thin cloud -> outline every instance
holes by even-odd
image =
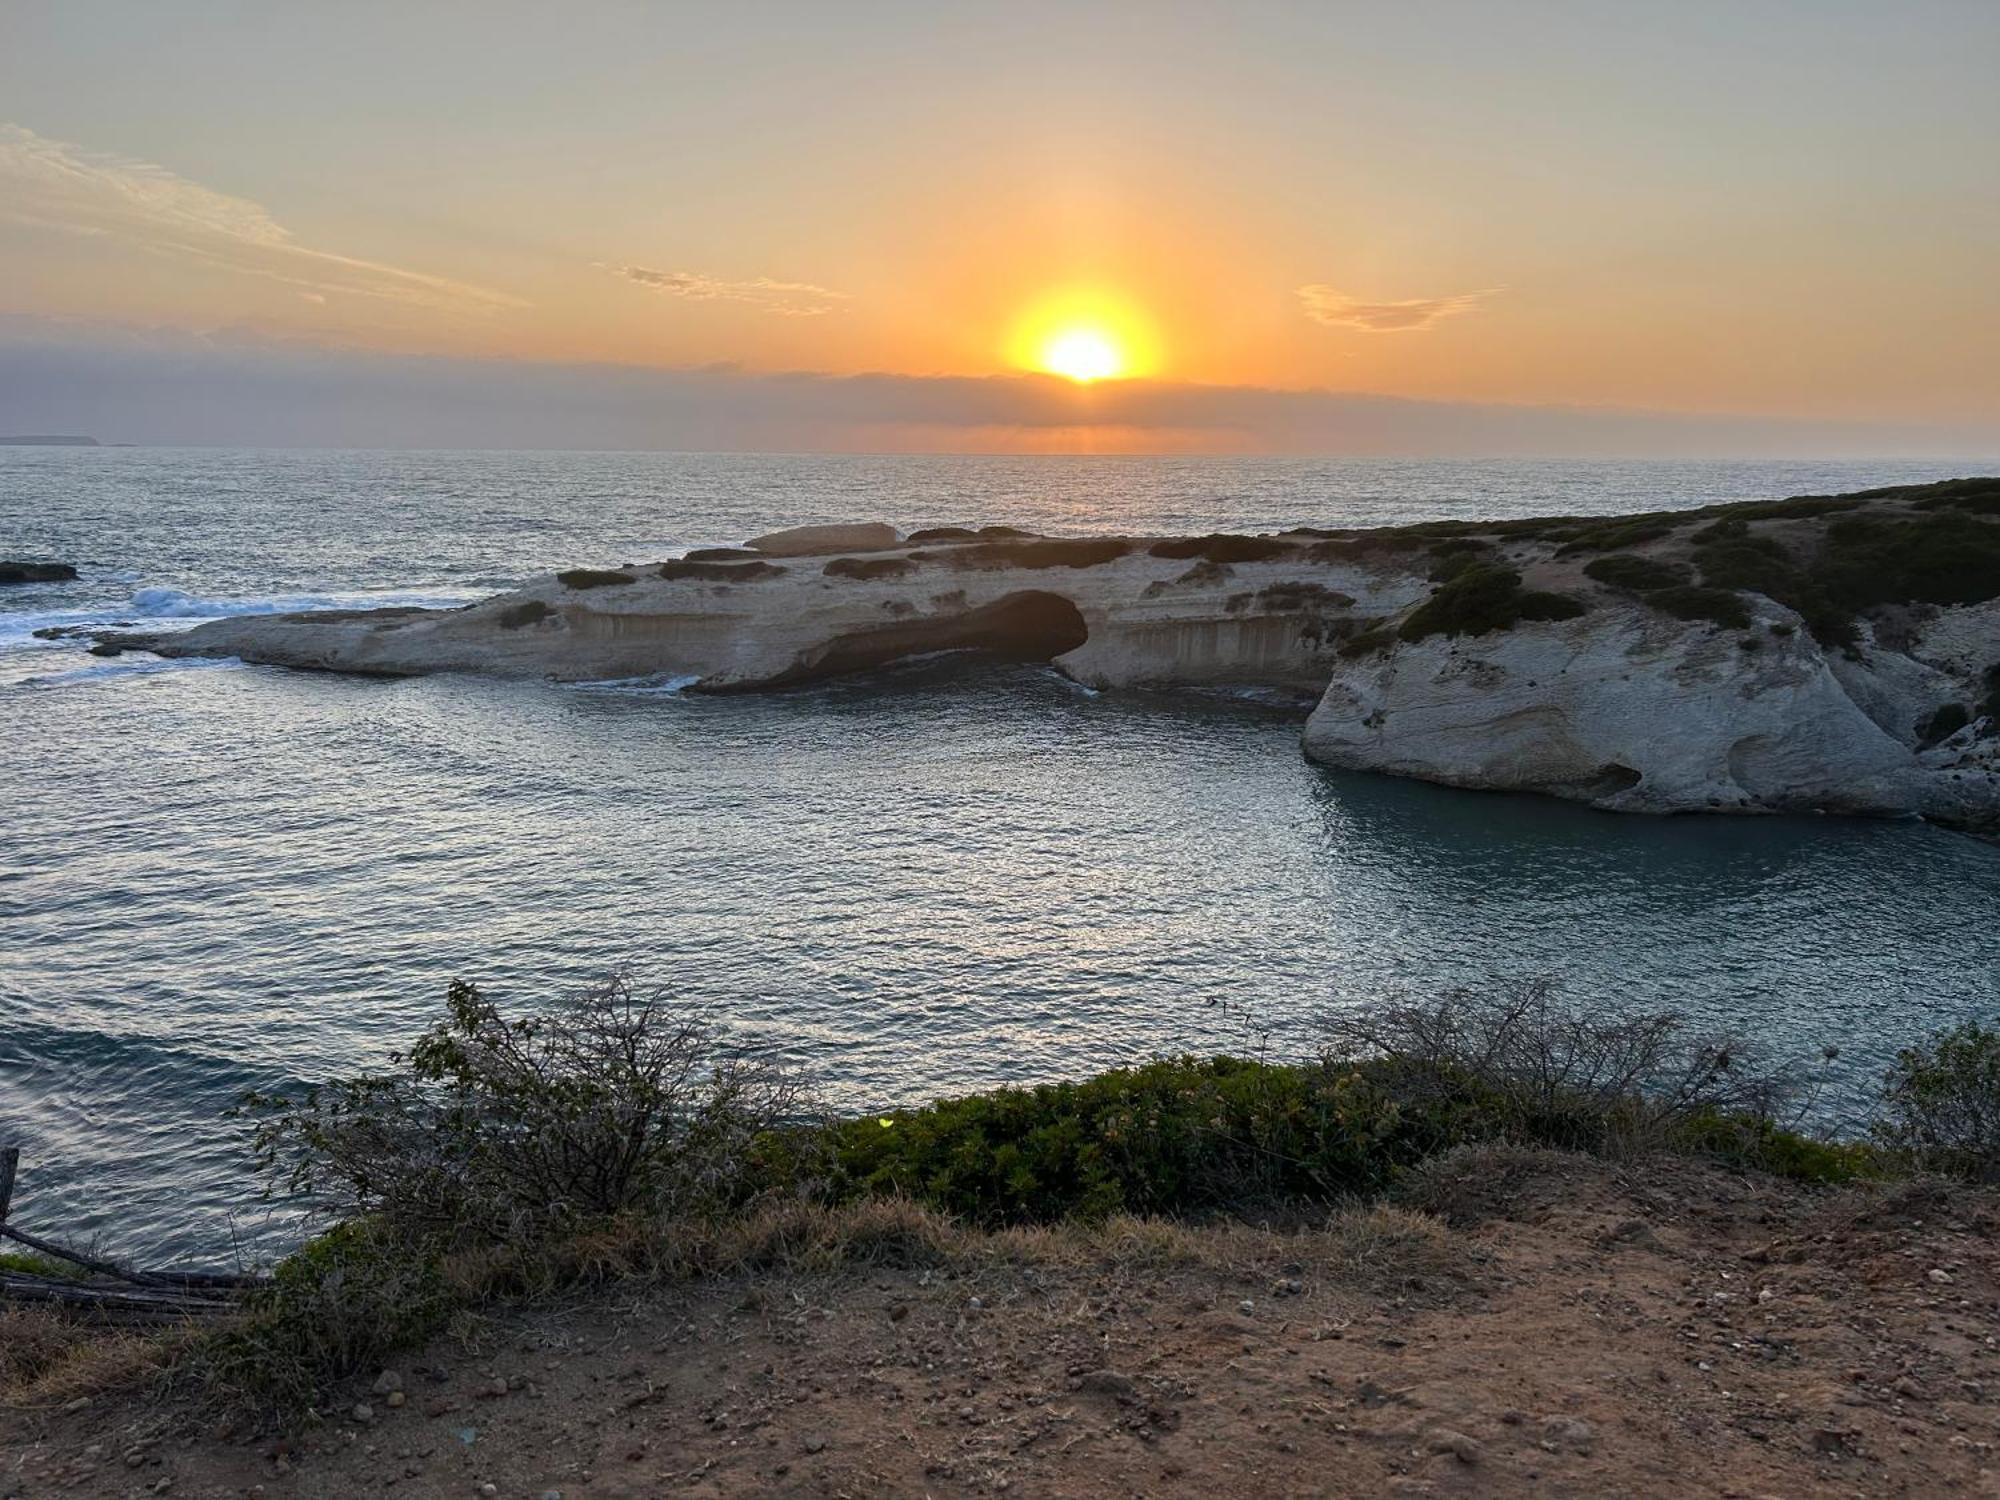
[[[688,271],[666,271],[635,265],[609,267],[617,274],[634,283],[656,291],[694,301],[734,301],[748,304],[766,312],[784,316],[819,316],[835,311],[834,303],[849,300],[847,294],[809,283],[791,282],[762,277],[740,280],[730,280]]]
[[[156,164],[48,139],[20,125],[0,124],[0,218],[43,229],[114,240],[140,250],[293,287],[309,299],[346,295],[420,306],[486,311],[528,305],[516,297],[465,283],[304,246],[258,203],[210,189]]]
[[[1324,325],[1354,328],[1372,333],[1425,331],[1445,318],[1472,310],[1499,289],[1487,289],[1445,297],[1379,302],[1359,300],[1325,284],[1309,284],[1296,289],[1307,317]]]

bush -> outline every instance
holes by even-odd
[[[1508,629],[1522,620],[1560,620],[1578,617],[1586,612],[1584,604],[1562,595],[1521,589],[1521,574],[1504,564],[1472,563],[1442,585],[1405,620],[1398,633],[1404,641],[1416,642],[1435,634],[1475,636]]]
[[[1738,1131],[1728,1155],[1749,1157],[1742,1139],[1763,1140],[1788,1092],[1782,1078],[1758,1066],[1742,1037],[1694,1032],[1679,1014],[1605,1015],[1564,1003],[1548,981],[1530,981],[1483,990],[1455,989],[1434,1000],[1357,1011],[1327,1022],[1325,1056],[1328,1067],[1367,1070],[1367,1076],[1398,1106],[1406,1132],[1420,1134],[1423,1155],[1470,1141],[1494,1140],[1571,1150],[1652,1149],[1693,1142],[1712,1150],[1725,1123]]]
[[[1691,621],[1708,621],[1727,628],[1744,629],[1750,625],[1751,617],[1740,596],[1730,590],[1689,585],[1651,591],[1643,596],[1649,605],[1679,619]]]
[[[1275,538],[1220,534],[1206,536],[1168,539],[1155,544],[1148,550],[1151,557],[1174,560],[1199,559],[1220,564],[1249,563],[1265,561],[1289,555],[1298,550],[1295,543]]]
[[[904,558],[859,558],[847,557],[830,560],[822,570],[823,576],[852,578],[861,581],[904,576],[916,571],[916,564]]]
[[[632,574],[617,570],[578,568],[561,571],[555,576],[564,587],[579,591],[602,587],[630,584],[636,581]]]
[[[657,574],[664,581],[690,580],[729,583],[747,583],[781,575],[788,570],[783,566],[765,561],[729,562],[696,561],[690,558],[668,561],[659,566]]]
[[[970,569],[1018,568],[1036,570],[1059,567],[1085,568],[1116,560],[1132,551],[1132,543],[1120,538],[1067,540],[1023,540],[988,542],[958,548],[942,556],[955,566]]]
[[[740,1201],[753,1190],[753,1144],[807,1103],[800,1080],[783,1070],[722,1055],[720,1028],[703,1012],[615,977],[546,1016],[508,1020],[470,984],[454,981],[447,992],[448,1017],[395,1059],[401,1071],[336,1082],[298,1096],[252,1095],[245,1101],[258,1165],[272,1187],[304,1194],[344,1219],[369,1218],[400,1240],[439,1247],[525,1234],[624,1213],[699,1214]]]
[[[1980,603],[2000,595],[2000,526],[1957,512],[1940,512],[1905,522],[1869,517],[1849,517],[1828,527],[1826,551],[1818,571],[1831,598],[1853,611],[1902,601],[1946,605]]]
[[[1617,553],[1591,560],[1584,568],[1585,574],[1595,581],[1635,592],[1650,591],[1687,584],[1691,579],[1685,567],[1630,553]]]
[[[1921,1046],[1901,1050],[1884,1076],[1881,1097],[1882,1115],[1871,1132],[1879,1143],[1923,1169],[1971,1178],[1983,1182],[2000,1182],[2000,1028],[1969,1022],[1936,1036]]]
[[[1382,1187],[1397,1162],[1397,1113],[1366,1079],[1351,1072],[1222,1058],[1200,1060],[1184,1057],[1108,1072],[1081,1082],[1004,1089],[894,1114],[845,1122],[832,1130],[837,1192],[904,1196],[985,1225],[1108,1215],[1115,1212],[1180,1213],[1285,1199],[1327,1200]]]
[[[542,600],[531,600],[505,607],[498,612],[497,622],[504,629],[517,629],[538,623],[554,613],[553,609]]]

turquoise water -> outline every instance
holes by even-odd
[[[237,1129],[219,1117],[238,1093],[374,1065],[426,1023],[454,974],[526,1006],[620,966],[720,1006],[746,1041],[801,1057],[848,1103],[890,1103],[991,1083],[1072,1075],[1164,1049],[1308,1043],[1315,1015],[1446,984],[1551,974],[1593,1006],[1673,1006],[1748,1030],[1784,1056],[1842,1050],[1822,1073],[1821,1118],[1851,1119],[1887,1052],[1939,1024],[1999,1010],[2000,849],[1916,824],[1820,819],[1641,819],[1327,771],[1301,760],[1297,710],[1224,697],[1084,693],[1046,669],[947,658],[793,693],[723,698],[447,678],[381,682],[220,665],[96,659],[28,631],[83,619],[186,617],[318,600],[470,598],[543,566],[627,561],[798,521],[874,515],[911,525],[975,519],[1067,530],[1200,530],[1639,508],[1937,477],[1947,466],[1388,464],[0,450],[0,555],[52,555],[84,564],[81,584],[0,597],[0,787],[0,1136],[26,1145],[21,1216],[155,1257],[224,1258],[232,1241],[267,1250],[289,1231],[255,1204]]]

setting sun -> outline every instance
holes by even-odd
[[[1041,355],[1041,365],[1047,371],[1080,383],[1086,383],[1116,376],[1123,371],[1125,362],[1115,341],[1100,329],[1076,328],[1057,333],[1047,344]]]
[[[1158,341],[1151,320],[1124,296],[1096,287],[1071,287],[1045,295],[1020,316],[1006,345],[1009,361],[1019,368],[1055,375],[1080,384],[1149,375],[1159,366]]]

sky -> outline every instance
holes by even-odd
[[[1519,0],[1358,4],[779,4],[247,3],[0,0],[0,431],[86,430],[123,441],[1061,451],[2000,454],[2000,7],[1987,0],[1684,0],[1671,6]]]

